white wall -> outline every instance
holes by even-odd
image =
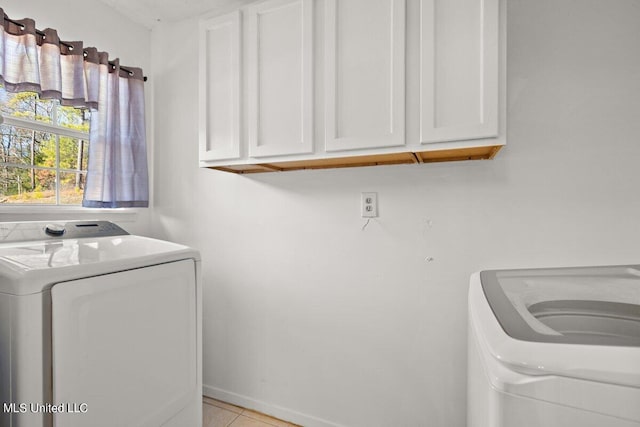
[[[466,298],[469,275],[476,270],[492,268],[637,263],[640,255],[640,142],[640,24],[640,3],[636,0],[508,0],[508,144],[494,161],[291,172],[241,176],[197,168],[197,21],[160,25],[152,34],[156,140],[154,234],[194,246],[202,251],[204,279],[204,384],[209,394],[311,426],[465,426]],[[380,215],[363,230],[359,207],[361,191],[378,191]]]
[[[43,0],[5,2],[1,5],[7,15],[12,19],[33,18],[38,29],[53,28],[57,30],[61,40],[73,41],[82,40],[86,48],[92,46],[109,53],[110,59],[121,58],[121,64],[143,68],[146,73],[150,72],[151,37],[150,30],[133,22],[100,1],[72,0],[57,1]],[[104,219],[116,222],[132,233],[149,235],[150,209],[127,209],[125,213],[108,213],[63,207],[57,208],[0,206],[0,221],[51,220],[80,219]],[[152,157],[152,119],[153,113],[151,95],[153,82],[149,81],[146,86],[149,157]]]

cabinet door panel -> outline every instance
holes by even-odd
[[[325,4],[325,83],[326,95],[325,116],[326,126],[325,147],[327,151],[404,145],[405,108],[405,0],[327,0]]]
[[[254,157],[295,154],[312,152],[313,85],[312,76],[313,47],[312,40],[312,0],[272,0],[250,7],[247,12],[249,30],[248,49],[249,103],[248,107],[249,145],[249,156]]]
[[[498,27],[499,9],[498,0],[421,0],[421,143],[494,137],[498,135],[498,47]]]
[[[240,157],[240,92],[241,77],[240,62],[240,33],[241,27],[240,12],[236,12],[200,22],[200,78],[199,157],[201,161],[214,160],[235,159]]]

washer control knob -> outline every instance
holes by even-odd
[[[65,229],[64,225],[56,224],[47,224],[45,228],[45,232],[47,235],[54,236],[61,236],[65,233]]]

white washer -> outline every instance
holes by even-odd
[[[471,275],[469,296],[468,373],[468,404],[467,427],[640,427],[640,269],[636,266],[484,271]]]
[[[1,400],[0,425],[4,427],[71,427],[134,426],[199,427],[202,423],[201,339],[201,311],[200,264],[198,252],[185,246],[129,234],[116,225],[105,221],[74,221],[47,227],[46,222],[0,223],[0,396]]]

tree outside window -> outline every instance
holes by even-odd
[[[90,114],[88,110],[60,105],[57,100],[41,100],[36,93],[31,92],[9,93],[0,86],[0,113],[4,119],[0,127],[0,203],[10,204],[78,205],[82,202],[88,157],[89,124]]]

